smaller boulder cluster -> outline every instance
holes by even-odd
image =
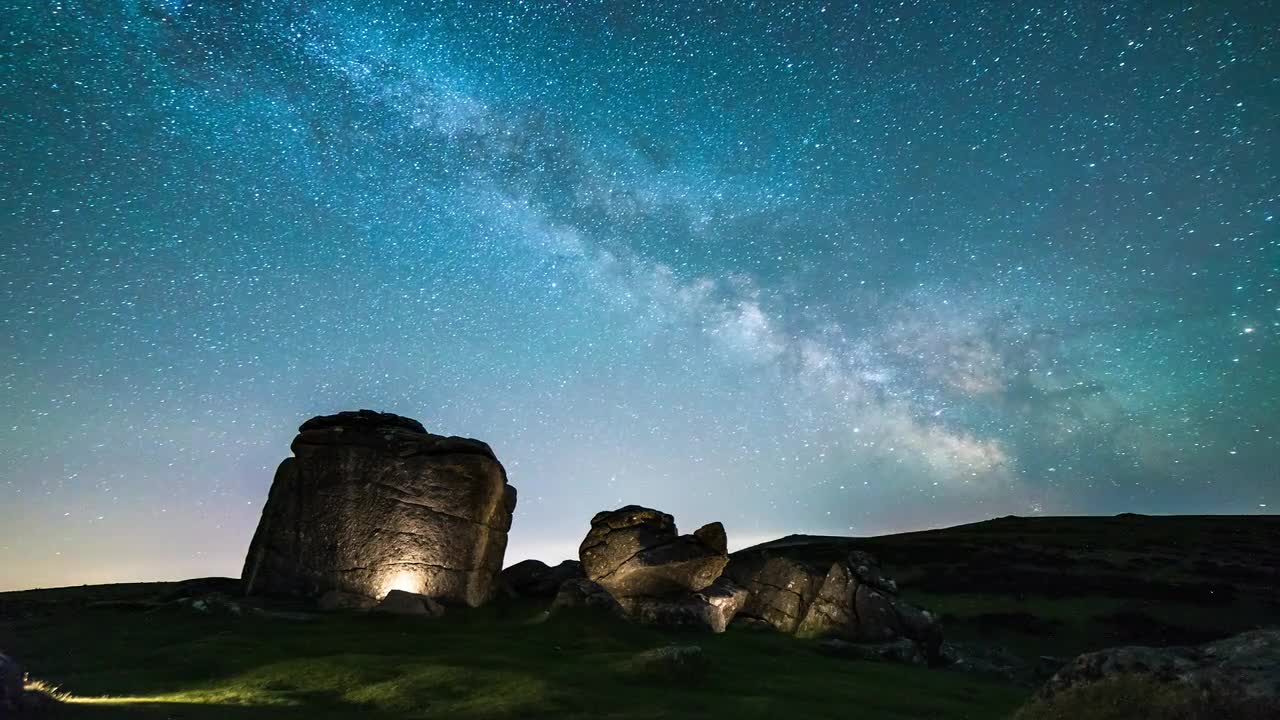
[[[942,635],[936,619],[929,613],[900,599],[895,581],[884,576],[876,559],[868,553],[855,550],[839,561],[827,563],[798,559],[767,551],[746,551],[735,556],[726,573],[733,580],[750,591],[749,599],[741,610],[741,616],[797,636],[809,638],[834,638],[857,643],[890,643],[904,638],[911,640],[926,662],[933,664],[941,660]]]
[[[647,624],[701,628],[722,632],[746,599],[746,592],[721,575],[728,562],[727,537],[721,523],[711,523],[688,535],[679,535],[672,515],[634,505],[599,513],[591,520],[591,528],[578,550],[585,579],[599,587],[615,601],[623,616]],[[593,587],[584,589],[588,597],[596,593]],[[583,592],[580,587],[570,592]]]
[[[633,505],[596,514],[579,550],[580,564],[567,561],[553,569],[537,561],[525,561],[503,571],[503,584],[511,594],[530,597],[553,597],[551,612],[571,607],[597,607],[642,624],[723,632],[732,622],[769,627],[802,637],[831,638],[860,643],[907,643],[921,661],[937,661],[942,635],[933,616],[900,600],[895,583],[884,576],[874,557],[858,551],[835,563],[815,564],[764,551],[745,551],[729,556],[725,531],[721,523],[711,523],[688,535],[679,534],[672,515]]]

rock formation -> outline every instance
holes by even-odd
[[[591,529],[579,549],[583,569],[589,579],[599,584],[616,598],[637,597],[654,597],[702,590],[717,579],[728,562],[726,536],[720,523],[709,524],[691,535],[679,536],[672,515],[634,505],[596,514],[591,521]]]
[[[21,707],[24,688],[24,673],[18,662],[0,653],[0,717],[4,716],[10,711],[16,711]]]
[[[750,550],[727,556],[727,537],[721,523],[711,523],[690,535],[679,535],[671,515],[635,505],[596,514],[579,551],[586,580],[564,583],[555,605],[607,605],[634,621],[653,625],[699,628],[721,633],[734,618],[805,637],[835,638],[856,643],[887,643],[909,639],[921,657],[931,663],[940,662],[941,633],[933,616],[898,599],[896,584],[884,576],[874,556],[856,550],[834,564],[797,559],[770,551]],[[520,573],[548,570],[541,563]],[[613,602],[605,603],[600,593],[606,594]]]
[[[392,589],[420,594],[448,603],[478,606],[494,596],[517,495],[489,446],[477,440],[429,434],[418,421],[394,415],[363,410],[313,418],[302,425],[291,446],[294,455],[280,464],[248,554],[242,575],[246,594],[273,594],[316,598],[332,590],[382,600]]]
[[[604,610],[625,618],[625,613],[619,604],[603,587],[585,578],[575,578],[566,581],[561,585],[551,604],[548,612],[552,614],[565,609],[593,609]]]
[[[859,550],[834,563],[800,559],[764,551],[743,551],[734,555],[725,572],[725,576],[749,591],[749,597],[737,615],[744,620],[761,622],[787,633],[805,637],[837,638],[855,643],[883,643],[905,638],[912,639],[928,662],[938,662],[942,638],[940,629],[932,615],[901,600],[894,582],[884,577],[875,558]]]
[[[1248,703],[1259,710],[1257,717],[1280,717],[1280,629],[1267,629],[1247,632],[1233,637],[1199,646],[1158,648],[1137,646],[1113,648],[1081,655],[1053,676],[1037,695],[1045,700],[1067,690],[1088,685],[1118,675],[1139,674],[1170,685],[1181,684],[1215,697]]]
[[[723,576],[699,592],[662,596],[637,596],[621,598],[618,602],[627,617],[644,624],[660,626],[710,630],[717,633],[723,632],[749,598],[749,592]]]
[[[721,633],[746,599],[746,591],[726,581],[716,583],[728,561],[726,535],[721,523],[710,523],[690,535],[679,535],[672,515],[634,505],[597,514],[591,521],[591,529],[579,549],[582,567],[588,579],[609,594],[628,618],[647,624],[701,628]]]

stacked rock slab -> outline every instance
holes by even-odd
[[[898,597],[896,584],[883,575],[876,560],[867,553],[855,551],[835,563],[825,563],[764,551],[743,551],[734,555],[726,570],[726,576],[751,593],[737,615],[740,619],[769,625],[783,632],[804,637],[838,638],[858,643],[882,643],[907,638],[915,642],[923,657],[932,663],[938,661],[942,638],[940,629],[932,615],[903,601]]]
[[[294,454],[279,465],[242,573],[246,593],[314,597],[333,591],[380,599],[393,590],[416,593],[448,603],[478,606],[495,594],[516,500],[515,490],[489,446],[477,440],[429,434],[418,421],[391,414],[363,410],[313,418],[302,425],[291,446]]]
[[[718,582],[728,561],[726,536],[721,523],[710,523],[690,535],[679,535],[672,515],[634,505],[599,513],[591,520],[591,529],[578,550],[587,582],[595,583],[613,598],[628,617],[639,622],[669,626],[692,626],[721,632],[746,600],[746,592],[727,580]]]
[[[601,585],[615,597],[657,596],[704,589],[718,578],[728,562],[726,536],[720,523],[711,523],[691,535],[679,536],[672,515],[632,504],[617,510],[597,513],[592,519],[590,531],[580,546],[579,552],[583,570],[589,579]]]

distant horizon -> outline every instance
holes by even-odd
[[[947,529],[998,520],[1011,516],[1006,515],[948,525],[916,528],[866,535],[854,535],[820,532],[792,532],[775,535],[752,537],[744,542],[735,542],[733,532],[728,532],[730,553],[753,547],[760,544],[793,536],[847,538],[871,538]],[[96,582],[74,582],[63,585],[20,587],[0,586],[0,593],[52,590],[85,586],[179,582],[206,577],[221,577],[240,578],[238,566],[236,572],[228,573],[190,574],[179,577],[108,580]],[[1223,517],[1280,516],[1280,513],[1264,511],[1245,513],[1211,514],[1207,513],[1139,513],[1126,511],[1114,514],[1072,515],[1022,515],[1012,516],[1022,519],[1085,518],[1112,518],[1128,514],[1146,517]],[[566,560],[577,560],[579,539],[572,544],[572,552],[559,558],[549,555],[512,557],[509,552],[504,560],[504,568],[526,560],[538,560],[552,566]],[[248,542],[246,538],[245,546],[247,551]]]

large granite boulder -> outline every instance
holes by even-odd
[[[551,567],[536,559],[528,559],[515,564],[503,570],[501,574],[501,581],[504,588],[509,594],[524,598],[553,598],[563,583],[569,580],[585,577],[580,562],[572,560],[563,561],[555,567]]]
[[[905,602],[898,597],[896,584],[884,576],[875,558],[865,552],[855,551],[835,563],[804,559],[767,551],[743,551],[734,555],[724,575],[751,592],[737,616],[744,621],[767,624],[783,632],[809,638],[835,638],[856,643],[889,643],[905,638],[915,643],[921,655],[931,663],[940,662],[941,632],[936,620],[931,614]]]
[[[1093,684],[1120,676],[1137,675],[1175,687],[1192,688],[1208,697],[1246,703],[1248,707],[1259,712],[1256,717],[1280,717],[1280,628],[1247,632],[1233,637],[1199,646],[1158,648],[1135,646],[1113,648],[1081,655],[1053,676],[1038,693],[1039,700],[1051,702],[1056,695],[1078,689],[1086,689]]]
[[[711,523],[691,535],[679,535],[672,516],[655,510],[633,505],[599,513],[591,520],[591,529],[578,550],[586,577],[604,587],[614,598],[637,597],[654,597],[703,590],[718,578],[728,562],[726,536],[720,523]]]
[[[496,590],[516,500],[515,489],[507,483],[505,471],[487,444],[476,440],[430,434],[416,421],[395,415],[364,410],[314,418],[302,425],[291,446],[294,455],[280,464],[242,573],[246,593],[318,597],[332,590],[382,600],[392,589],[420,594],[448,603],[478,606],[491,598]]]

